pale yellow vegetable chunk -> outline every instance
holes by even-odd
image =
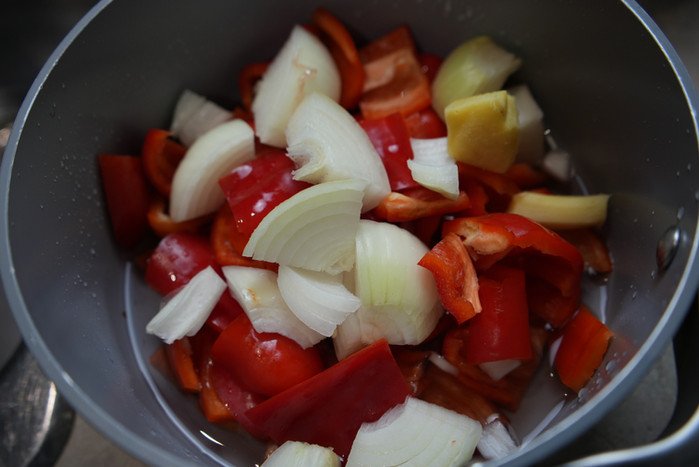
[[[567,195],[552,195],[533,192],[522,192],[514,195],[508,208],[508,212],[521,215],[552,229],[572,229],[586,227],[599,227],[606,221],[609,195],[603,194],[583,196]]]
[[[444,112],[447,128],[447,149],[452,158],[481,168],[500,173],[505,172],[513,163],[518,151],[519,130],[517,109],[514,98],[505,91],[497,91],[458,100],[448,105]]]

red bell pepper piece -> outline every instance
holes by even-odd
[[[247,387],[258,394],[273,396],[323,371],[323,365],[318,351],[312,347],[305,349],[289,338],[275,333],[257,333],[246,315],[241,315],[230,323],[217,339],[212,348],[212,355],[216,364],[222,365]]]
[[[457,166],[459,171],[459,186],[464,189],[471,185],[476,184],[482,185],[486,190],[488,197],[488,207],[490,211],[504,211],[508,206],[512,196],[520,191],[519,187],[509,178],[502,174],[490,171],[461,162],[457,162]]]
[[[98,162],[114,239],[119,246],[125,248],[131,248],[137,245],[147,233],[148,227],[147,215],[149,206],[149,194],[141,159],[133,156],[111,155],[104,154],[98,157]]]
[[[524,272],[518,269],[497,266],[492,268],[479,278],[479,294],[482,311],[467,323],[468,333],[466,334],[465,347],[466,362],[474,364],[504,360],[528,360],[532,357],[526,289]]]
[[[426,76],[429,82],[432,83],[438,71],[441,66],[443,59],[435,54],[428,53],[424,53],[419,54],[419,61],[421,65],[421,69],[422,73]]]
[[[593,270],[598,274],[605,274],[609,273],[613,270],[613,266],[609,251],[606,245],[597,232],[592,229],[587,228],[585,229],[579,229],[565,230],[558,232],[561,236],[576,247],[580,252],[583,258],[585,265]]]
[[[410,29],[405,26],[400,26],[387,34],[374,40],[365,46],[359,51],[361,62],[363,63],[366,75],[364,90],[366,92],[386,84],[393,80],[395,73],[395,63],[398,57],[406,51],[410,54],[415,55],[416,49]]]
[[[230,173],[219,180],[219,184],[223,190],[236,222],[237,229],[247,236],[251,234],[267,213],[283,201],[310,185],[305,182],[294,180],[292,174],[295,165],[281,150],[265,152],[264,156],[259,156],[252,160],[237,167]]]
[[[201,382],[195,367],[192,355],[192,350],[188,337],[183,338],[175,341],[171,344],[165,346],[166,355],[171,369],[181,389],[187,392],[198,393],[201,388]]]
[[[522,190],[530,190],[541,187],[546,182],[548,178],[546,174],[536,169],[527,163],[519,162],[520,163],[515,163],[506,171],[504,175],[511,180]]]
[[[496,381],[480,369],[478,365],[466,363],[465,341],[468,331],[466,327],[459,327],[449,332],[445,337],[443,343],[443,354],[446,359],[459,370],[457,377],[462,384],[496,404],[512,411],[516,411],[539,365],[543,354],[544,346],[547,341],[548,333],[540,328],[531,328],[530,332],[533,358],[525,362],[502,378]]]
[[[411,390],[411,395],[416,396],[422,392],[423,388],[422,383],[425,372],[429,364],[430,351],[423,350],[419,350],[409,346],[395,346],[392,350],[395,359],[403,375]]]
[[[321,32],[321,38],[327,46],[340,72],[342,86],[339,104],[348,109],[355,108],[363,92],[365,77],[365,71],[353,39],[343,23],[324,8],[317,8],[312,17],[313,22]]]
[[[156,235],[163,237],[173,233],[182,232],[197,233],[211,219],[208,215],[185,221],[179,222],[174,222],[166,211],[166,203],[164,199],[157,195],[152,196],[147,216],[149,225]]]
[[[380,119],[366,119],[359,122],[380,156],[389,178],[390,186],[393,191],[399,191],[420,186],[412,177],[407,161],[413,158],[413,154],[410,142],[410,137],[404,121],[400,114],[395,113]]]
[[[238,81],[238,87],[242,104],[244,110],[248,111],[252,108],[254,86],[262,77],[266,71],[270,63],[265,62],[263,63],[252,63],[247,65],[241,70]]]
[[[169,197],[171,191],[172,181],[176,169],[180,162],[184,157],[186,152],[186,148],[172,139],[172,134],[168,131],[160,129],[150,129],[147,133],[145,137],[141,153],[146,177],[155,189],[164,197]]]
[[[411,189],[406,189],[402,193],[392,192],[382,200],[373,211],[378,218],[391,222],[401,222],[410,221],[427,217],[464,212],[470,205],[469,199],[465,192],[461,192],[457,198],[453,200],[445,197],[424,187],[418,187]]]
[[[446,125],[432,108],[427,108],[418,112],[410,114],[404,118],[410,138],[427,139],[439,138],[447,136],[447,132]]]
[[[361,423],[375,421],[389,409],[403,402],[410,393],[410,389],[392,355],[386,340],[381,340],[357,352],[315,376],[269,399],[246,412],[246,416],[258,429],[278,444],[291,440],[303,441],[333,448],[335,453],[342,457],[347,455]]]
[[[555,357],[554,366],[562,383],[577,392],[587,383],[601,363],[613,333],[584,306],[578,312],[564,328],[561,343]]]
[[[418,264],[431,272],[435,280],[440,299],[445,308],[460,324],[472,318],[481,311],[481,303],[479,297],[479,284],[475,269],[467,250],[460,238],[454,234],[448,234],[421,259]]]
[[[266,262],[251,259],[242,255],[244,249],[249,237],[243,234],[237,229],[233,215],[228,205],[224,205],[219,210],[214,220],[211,230],[211,242],[217,262],[222,266],[232,265],[254,267],[276,271],[278,270],[278,264]]]

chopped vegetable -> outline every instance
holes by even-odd
[[[286,131],[288,156],[296,163],[298,168],[294,174],[295,179],[313,183],[318,183],[349,179],[363,180],[366,184],[362,210],[366,211],[375,207],[390,191],[388,178],[380,158],[368,137],[351,115],[339,105],[322,94],[311,94],[303,100],[290,118]]]
[[[347,467],[357,466],[376,465],[455,466],[464,464],[472,457],[482,431],[481,425],[477,421],[430,403],[409,396],[404,403],[393,408],[387,412],[376,422],[363,424],[358,432],[347,460]]]
[[[603,194],[582,196],[566,195],[552,195],[533,192],[522,192],[513,196],[507,211],[524,216],[549,228],[561,230],[566,229],[576,229],[586,227],[600,227],[606,220],[609,195]]]
[[[508,93],[514,97],[518,113],[519,135],[519,143],[517,155],[517,160],[521,162],[536,163],[540,162],[544,154],[544,135],[543,112],[534,99],[527,85],[519,85],[508,89]]]
[[[186,148],[172,139],[172,133],[164,130],[156,129],[150,129],[147,133],[145,137],[142,149],[142,157],[145,174],[149,181],[162,196],[168,197],[171,191],[172,179],[177,167],[184,156],[186,152]]]
[[[612,272],[613,266],[609,251],[604,242],[596,231],[588,228],[582,229],[573,229],[561,231],[560,235],[579,250],[583,258],[585,265],[593,270],[596,274],[606,274]]]
[[[380,202],[374,211],[378,218],[393,222],[403,222],[430,217],[463,212],[468,209],[471,205],[468,195],[461,191],[456,199],[449,199],[431,190],[421,187],[411,189],[407,189],[400,193],[392,192]]]
[[[432,85],[433,99],[432,105],[439,115],[444,115],[445,108],[454,101],[476,95],[495,91],[500,89],[509,75],[519,68],[521,60],[497,45],[488,36],[479,36],[464,43],[455,49],[446,57],[439,70]]]
[[[175,222],[184,221],[214,212],[218,209],[225,199],[216,182],[224,175],[239,164],[246,162],[254,157],[254,135],[249,125],[241,120],[234,120],[222,124],[202,135],[189,149],[177,169],[173,178],[170,200],[170,215]]]
[[[287,441],[275,450],[265,461],[260,467],[340,467],[341,461],[339,457],[330,449],[317,445],[294,441]]]
[[[224,205],[219,210],[211,228],[211,245],[214,251],[216,262],[222,266],[246,266],[267,269],[277,272],[278,266],[274,263],[257,261],[243,255],[244,248],[249,239],[247,235],[241,233],[237,228],[231,211],[228,205]]]
[[[351,269],[354,262],[354,240],[358,225],[365,183],[358,180],[343,180],[315,185],[300,192],[275,207],[261,222],[252,235],[242,254],[252,258],[334,274]]]
[[[170,367],[173,371],[176,378],[181,389],[187,392],[198,393],[201,389],[201,381],[196,371],[192,356],[192,351],[190,343],[187,337],[175,341],[170,344],[165,346],[166,353]]]
[[[201,136],[216,127],[232,118],[231,113],[205,98],[189,90],[185,90],[181,95],[177,102],[173,115],[173,119],[170,129],[171,133],[181,141],[184,146],[189,147]]]
[[[425,187],[443,195],[450,199],[456,199],[459,195],[459,179],[457,166],[447,152],[447,138],[438,138],[434,139],[410,139],[414,156],[413,160],[407,160],[413,179]]]
[[[335,102],[339,99],[341,90],[340,76],[336,65],[327,49],[315,36],[299,26],[295,26],[286,42],[272,61],[259,84],[252,106],[256,127],[256,134],[262,143],[282,148],[287,145],[284,131],[290,118],[296,107],[306,95],[316,92],[326,95]]]
[[[159,196],[152,196],[147,216],[149,225],[155,234],[162,237],[179,232],[184,232],[195,233],[201,230],[204,225],[209,221],[210,216],[204,216],[180,222],[174,222],[171,217],[167,214],[165,201]]]
[[[201,328],[226,288],[226,284],[210,266],[195,275],[190,281],[165,304],[146,326],[146,331],[159,337],[168,344],[185,336],[192,336]]]
[[[445,108],[445,119],[448,131],[448,152],[456,160],[499,173],[504,173],[514,162],[518,149],[518,138],[519,128],[517,120],[517,110],[514,98],[503,91],[497,91],[454,101]]]

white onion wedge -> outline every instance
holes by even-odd
[[[203,325],[223,293],[226,289],[226,284],[214,270],[209,266],[198,273],[170,299],[150,321],[146,327],[146,332],[157,336],[169,344],[186,336],[191,336],[197,333]]]
[[[603,194],[581,196],[571,195],[553,195],[524,191],[513,195],[507,211],[513,213],[521,215],[552,229],[571,229],[587,227],[600,227],[606,220],[609,195]]]
[[[355,313],[359,320],[363,343],[368,344],[385,337],[391,345],[420,344],[432,331],[443,313],[433,276],[429,271],[417,264],[428,251],[427,247],[411,233],[392,224],[365,220],[361,220],[356,234],[355,294],[361,299],[362,305]]]
[[[489,416],[483,429],[482,435],[477,446],[479,452],[484,458],[489,460],[494,459],[501,459],[516,449],[517,445],[515,440],[505,424],[497,413]]]
[[[338,360],[342,360],[359,350],[365,347],[362,337],[361,326],[356,312],[350,315],[337,327],[333,336],[333,344],[336,356]]]
[[[358,226],[365,183],[358,180],[345,180],[315,185],[305,189],[281,203],[266,215],[252,234],[243,252],[244,256],[285,265],[335,274],[351,269],[354,263],[355,251],[355,236]]]
[[[173,221],[179,222],[191,219],[214,212],[225,200],[224,195],[217,182],[224,175],[237,166],[254,158],[254,134],[249,125],[241,120],[233,120],[219,125],[200,137],[188,150],[177,168],[173,178],[170,202],[170,215]]]
[[[481,363],[478,365],[481,370],[490,376],[493,381],[498,381],[522,364],[521,360],[511,359],[501,360]]]
[[[465,416],[439,406],[409,396],[405,402],[389,410],[376,422],[362,424],[356,436],[346,463],[346,467],[367,466],[423,466],[440,467],[465,465],[472,457],[482,432],[480,423]]]
[[[569,153],[560,149],[554,148],[545,155],[541,164],[544,171],[560,182],[569,182],[572,176],[572,161]]]
[[[458,168],[454,160],[447,152],[447,137],[430,139],[417,139],[411,138],[410,142],[413,153],[413,159],[407,161],[408,166],[415,181],[425,187],[451,199],[456,199],[459,194]]]
[[[279,147],[286,146],[285,130],[288,121],[297,106],[307,94],[314,92],[324,94],[335,101],[339,99],[341,87],[340,75],[332,57],[320,40],[300,26],[295,26],[286,42],[273,60],[260,82],[252,105],[257,135],[263,143]]]
[[[340,467],[341,463],[339,456],[336,455],[333,450],[319,445],[295,441],[287,441],[277,448],[265,461],[260,467]]]
[[[348,179],[358,179],[366,182],[363,211],[371,210],[391,191],[384,165],[367,135],[352,116],[341,106],[326,96],[315,93],[306,96],[291,117],[286,130],[287,152],[298,168],[294,173],[294,178],[315,184],[330,181]]]
[[[543,157],[544,153],[544,133],[543,112],[534,99],[527,85],[522,84],[508,89],[508,93],[514,97],[518,113],[519,133],[519,147],[517,155],[517,160],[521,162],[534,163],[539,163]]]
[[[324,337],[309,328],[294,315],[283,300],[277,285],[277,274],[270,270],[240,266],[224,266],[223,272],[232,294],[241,306],[257,332],[271,332],[281,334],[297,342],[301,347],[306,348],[310,347],[321,341]]]
[[[284,300],[296,317],[310,328],[324,336],[331,337],[335,328],[360,307],[360,300],[344,287],[341,275],[330,275],[325,273],[286,266],[280,266],[278,274],[278,284],[280,292]]]
[[[224,122],[232,119],[232,113],[200,95],[189,90],[184,90],[180,96],[174,110],[170,131],[187,147],[191,146],[200,136]]]

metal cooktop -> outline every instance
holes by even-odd
[[[120,466],[139,466],[143,464],[122,451],[84,422],[57,393],[54,385],[43,377],[38,366],[25,347],[20,344],[8,362],[0,361],[0,466],[50,465],[65,466],[85,465]],[[48,56],[66,33],[96,1],[89,0],[5,0],[0,8],[0,43],[2,48],[0,72],[0,154],[5,144],[9,125],[34,77]],[[675,403],[677,386],[672,349],[668,349],[630,397],[596,426],[556,458],[557,462],[599,452],[645,444],[658,438],[670,419]],[[639,1],[655,19],[672,42],[699,88],[699,3],[695,0],[644,0]],[[11,323],[2,321],[0,328],[11,334]]]

